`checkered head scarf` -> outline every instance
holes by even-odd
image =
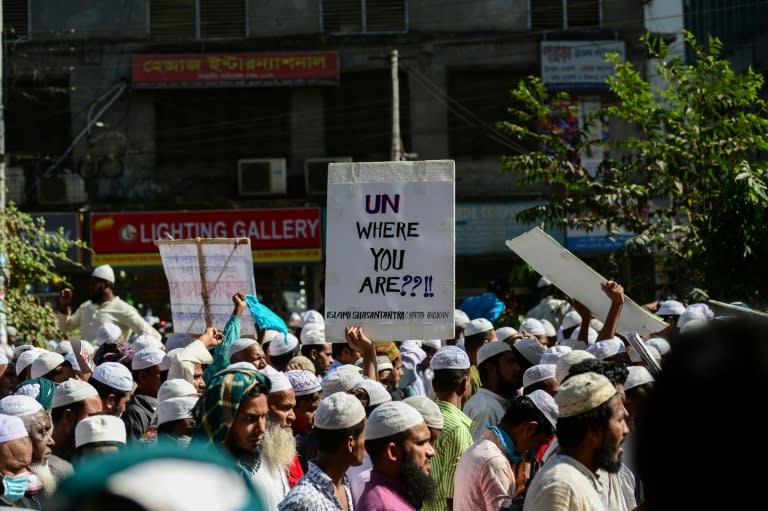
[[[259,371],[239,368],[229,368],[215,374],[207,386],[205,391],[191,412],[196,421],[195,436],[217,445],[223,444],[226,440],[241,403],[247,398],[261,394],[268,395],[271,387],[271,381]]]

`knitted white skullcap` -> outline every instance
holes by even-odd
[[[561,327],[565,330],[575,327],[580,326],[582,319],[579,313],[575,310],[571,310],[565,314],[561,322]]]
[[[95,416],[86,418],[78,422],[75,429],[75,444],[76,448],[93,443],[108,442],[126,443],[126,431],[124,422],[119,417],[111,415],[97,415]]]
[[[591,344],[597,341],[598,331],[591,327],[589,327],[587,336],[588,340],[588,344]],[[580,330],[580,326],[573,330],[571,337],[572,340],[577,340],[579,336]]]
[[[684,305],[680,302],[676,300],[667,300],[662,302],[655,314],[659,316],[675,315],[679,316],[683,314],[686,309]]]
[[[567,377],[571,366],[588,359],[595,359],[594,355],[584,350],[574,350],[567,353],[558,359],[556,366],[556,378],[560,383]]]
[[[292,386],[289,380],[283,372],[277,370],[271,366],[267,365],[261,372],[270,379],[271,383],[270,394],[271,394],[288,390],[292,390]]]
[[[105,280],[114,284],[115,278],[114,271],[111,266],[104,264],[106,265],[101,265],[94,268],[91,274],[92,277],[99,278]]]
[[[142,334],[135,339],[131,345],[132,349],[137,352],[143,349],[148,348],[153,348],[165,351],[165,347],[160,339],[146,334]]]
[[[232,363],[227,366],[227,369],[236,369],[255,370],[259,370],[253,363],[245,361],[239,361],[241,362]]]
[[[433,356],[430,362],[430,368],[434,370],[455,369],[463,370],[464,369],[469,369],[470,365],[470,361],[468,355],[462,349],[455,346],[444,346],[437,351]]]
[[[72,404],[94,396],[98,396],[97,390],[87,382],[70,378],[56,387],[53,398],[52,408],[55,408]]]
[[[71,341],[67,340],[62,340],[55,347],[54,351],[62,355],[67,355],[65,354],[73,351]]]
[[[251,346],[259,343],[256,340],[248,338],[240,338],[233,343],[230,348],[229,353],[230,357],[245,350]]]
[[[302,346],[315,345],[321,345],[328,344],[328,341],[326,339],[324,329],[313,328],[309,330],[302,330],[300,334],[300,341]]]
[[[370,414],[365,430],[365,434],[366,440],[374,440],[382,438],[386,438],[411,429],[426,422],[420,412],[413,407],[405,403],[397,401],[383,403],[379,406]]]
[[[554,398],[548,392],[541,390],[536,390],[527,395],[533,402],[534,404],[542,413],[554,428],[556,428],[559,412],[558,405]]]
[[[312,332],[316,332],[318,331],[323,333],[323,336],[325,331],[325,327],[324,323],[308,323],[305,327],[301,329],[299,336],[299,340],[301,344],[305,344],[305,340],[308,334]]]
[[[409,397],[402,401],[412,406],[420,412],[428,426],[431,428],[441,430],[444,428],[444,421],[443,416],[438,406],[433,400],[426,396],[417,395]]]
[[[527,361],[533,365],[539,364],[545,349],[537,340],[525,337],[517,340],[512,346],[512,348],[519,352]]]
[[[315,415],[314,422],[314,427],[323,430],[339,430],[349,428],[358,424],[363,421],[366,417],[365,411],[360,401],[354,396],[345,392],[337,392],[322,399]]]
[[[299,345],[299,341],[297,337],[291,333],[283,334],[278,331],[278,336],[273,338],[270,342],[269,347],[269,352],[271,356],[279,356],[291,352]]]
[[[301,315],[300,328],[305,328],[308,324],[313,323],[318,323],[324,326],[324,318],[322,314],[315,310],[311,310],[304,311]]]
[[[568,378],[560,387],[555,397],[556,402],[559,408],[559,418],[565,418],[580,415],[596,408],[611,399],[616,393],[616,389],[605,376],[591,372],[587,372]]]
[[[467,314],[463,310],[459,309],[454,309],[454,321],[455,327],[464,328],[469,324],[470,320]]]
[[[526,332],[536,336],[547,335],[543,324],[538,319],[534,318],[526,318],[521,324],[519,328],[520,332]]]
[[[477,353],[477,366],[479,366],[485,361],[502,353],[509,351],[512,349],[508,343],[501,341],[493,341],[487,343],[480,347]]]
[[[22,353],[26,351],[36,349],[40,349],[31,344],[22,344],[24,345],[14,346],[13,349],[14,355],[13,355],[17,360],[21,354]]]
[[[0,414],[10,415],[16,417],[23,417],[34,414],[43,410],[42,406],[35,398],[25,395],[9,395],[0,400]]]
[[[517,329],[507,326],[496,329],[496,334],[497,340],[502,341],[518,333]]]
[[[565,339],[558,344],[558,346],[569,348],[573,351],[587,351],[587,343],[576,339],[568,338],[570,339]]]
[[[68,362],[72,368],[74,372],[80,372],[82,371],[75,355],[74,352],[70,351],[64,355],[65,362]]]
[[[392,400],[391,395],[383,384],[375,380],[369,379],[363,379],[354,385],[354,388],[362,388],[368,394],[369,400],[368,406],[374,406],[391,401]]]
[[[153,347],[147,347],[136,352],[132,359],[131,367],[133,371],[141,370],[161,364],[166,354],[164,351]]]
[[[424,340],[422,343],[422,350],[424,347],[428,347],[434,350],[439,350],[442,346],[442,341],[438,339],[431,339],[429,340]]]
[[[473,335],[490,331],[494,329],[492,323],[488,319],[480,317],[472,320],[465,326],[464,335],[465,337]]]
[[[297,397],[313,394],[321,391],[320,381],[315,374],[307,370],[299,369],[301,370],[294,370],[286,371],[285,375],[288,379]]]
[[[621,353],[626,353],[626,348],[623,341],[617,338],[602,340],[588,346],[587,351],[593,354],[598,360],[603,360]]]
[[[664,355],[670,351],[670,346],[669,342],[665,339],[660,337],[656,337],[645,341],[646,345],[654,347],[659,353],[660,355]]]
[[[261,339],[262,346],[267,345],[269,346],[272,341],[276,339],[280,342],[285,341],[285,334],[279,331],[272,329],[265,329],[263,333],[262,340]]]
[[[120,341],[122,334],[121,329],[116,325],[112,323],[105,323],[99,327],[96,337],[96,342],[98,346],[100,346],[106,343],[112,343],[116,344]]]
[[[346,392],[362,379],[362,375],[356,371],[341,371],[338,369],[321,381],[321,394],[323,398],[325,398],[339,392]]]
[[[379,372],[387,370],[393,370],[393,365],[387,356],[383,355],[379,355],[376,360],[377,364],[377,369]]]
[[[555,378],[556,370],[556,365],[552,364],[540,364],[529,367],[523,374],[523,387],[528,387],[528,386],[551,378]]]
[[[555,328],[553,324],[549,321],[547,319],[541,318],[542,319],[538,319],[544,328],[545,334],[546,335],[553,338],[556,337],[557,333]]]
[[[168,422],[192,417],[192,410],[197,402],[198,397],[175,397],[167,399],[159,403],[157,409],[158,425]]]
[[[133,388],[133,379],[130,370],[123,364],[115,362],[102,362],[94,371],[92,376],[95,380],[100,382],[119,391],[130,392]]]
[[[167,380],[160,385],[157,395],[158,403],[176,397],[192,397],[197,396],[198,392],[195,386],[191,383],[183,379],[176,378]]]
[[[540,364],[555,364],[560,357],[566,353],[572,351],[572,347],[561,345],[557,345],[546,348],[543,353],[540,360]]]
[[[625,382],[624,387],[625,391],[629,390],[640,385],[654,382],[655,380],[649,371],[644,366],[634,365],[628,367],[628,376]]]
[[[30,376],[33,379],[42,377],[64,363],[65,361],[64,357],[58,353],[49,351],[45,351],[38,356],[31,365]]]
[[[0,414],[0,444],[12,441],[24,437],[28,437],[28,433],[22,420],[18,417]]]

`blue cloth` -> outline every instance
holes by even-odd
[[[229,352],[233,343],[241,337],[241,325],[240,318],[233,314],[228,321],[223,330],[224,339],[220,344],[216,346],[214,353],[213,362],[205,368],[203,378],[206,384],[212,379],[215,374],[224,369],[230,364]]]
[[[481,294],[468,297],[459,305],[459,309],[466,313],[470,320],[476,319],[482,317],[492,322],[496,321],[501,315],[505,309],[505,304],[493,293],[489,291]]]
[[[260,330],[271,329],[287,334],[288,330],[287,326],[284,320],[267,307],[259,302],[258,298],[254,295],[247,294],[246,297],[246,303],[250,312],[253,317],[256,324]]]
[[[318,467],[314,462],[310,461],[308,471],[290,491],[278,506],[279,511],[344,511],[341,503],[335,494],[333,483],[329,476]],[[351,511],[354,507],[350,490],[348,477],[344,474],[343,483],[348,505]]]

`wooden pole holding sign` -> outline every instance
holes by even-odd
[[[223,329],[230,316],[232,305],[231,297],[236,293],[255,294],[252,253],[249,238],[195,238],[180,240],[156,240],[169,286],[173,326],[174,332],[183,332],[193,335],[200,335],[209,327]],[[246,335],[256,335],[255,325],[244,320],[241,325],[241,334]]]

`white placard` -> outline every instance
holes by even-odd
[[[213,239],[159,240],[155,242],[159,249],[170,292],[173,331],[198,335],[204,332],[208,323],[222,331],[231,315],[233,308],[232,296],[237,292],[245,294],[255,294],[255,286],[251,248],[248,238],[236,238],[230,239],[217,238]],[[255,335],[255,327],[253,321],[241,321],[241,335]],[[207,298],[207,307],[202,293],[204,279]]]
[[[605,60],[605,53],[619,53],[622,63],[625,59],[625,45],[623,41],[541,41],[541,76],[545,86],[550,90],[577,90],[581,89],[598,90],[608,90],[606,79],[614,72],[613,65]]]
[[[507,240],[506,245],[539,273],[546,278],[567,295],[585,305],[598,320],[604,321],[610,308],[610,299],[600,290],[600,285],[607,280],[538,227],[535,228],[511,240]],[[668,326],[662,319],[645,310],[625,295],[625,301],[616,330],[623,335],[635,331],[642,335],[654,334],[663,330]]]
[[[331,163],[329,167],[328,185],[325,308],[326,336],[333,340],[343,340],[345,325],[361,325],[370,338],[378,340],[433,339],[453,338],[454,332],[453,316],[455,287],[454,268],[454,184],[455,164],[450,159],[414,162]]]

